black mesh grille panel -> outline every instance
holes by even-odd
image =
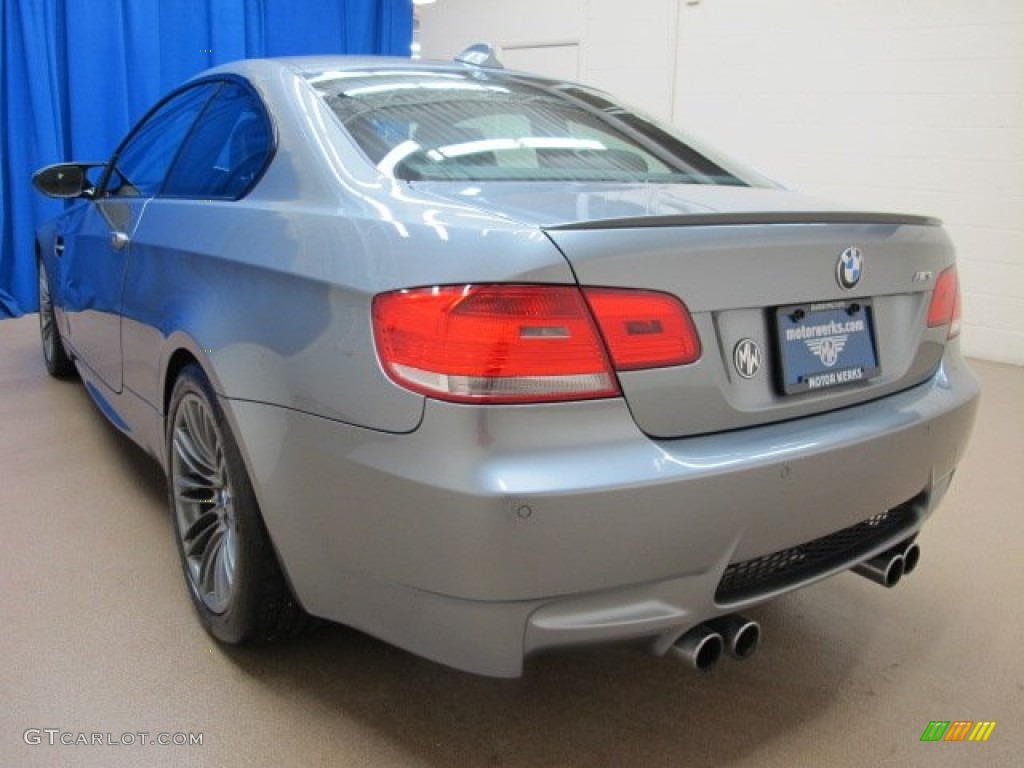
[[[732,564],[726,570],[719,584],[715,598],[718,603],[727,603],[749,598],[805,581],[836,567],[853,561],[878,545],[911,528],[920,516],[921,498],[917,497],[901,505],[857,524],[809,542],[756,558]]]

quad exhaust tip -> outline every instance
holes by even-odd
[[[693,667],[700,672],[709,672],[725,653],[738,660],[747,659],[756,651],[760,643],[761,631],[759,623],[739,614],[728,614],[694,627],[677,639],[668,649],[668,653]],[[854,572],[872,581],[888,588],[894,587],[903,577],[916,569],[921,555],[920,547],[914,540],[910,539],[854,567]]]
[[[920,547],[913,540],[909,540],[856,566],[852,570],[859,575],[888,588],[894,587],[904,575],[908,575],[917,567],[921,553]]]
[[[910,542],[905,548],[902,553],[904,564],[903,575],[908,575],[916,569],[920,558],[921,553],[920,546],[914,542]]]
[[[709,621],[708,625],[722,636],[726,652],[732,657],[738,660],[743,660],[749,658],[759,646],[761,632],[759,623],[738,614],[732,614]]]
[[[709,672],[725,653],[738,660],[748,659],[758,647],[760,640],[760,624],[736,613],[717,618],[693,628],[677,640],[669,649],[669,653],[692,666],[700,672]]]
[[[709,672],[721,657],[724,649],[724,641],[722,636],[706,625],[699,625],[686,633],[675,642],[669,649],[669,653],[690,665],[700,672]]]
[[[881,554],[854,567],[853,572],[887,588],[892,588],[899,582],[905,572],[905,565],[902,553],[890,551]]]

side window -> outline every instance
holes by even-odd
[[[235,199],[247,192],[268,161],[272,148],[272,136],[268,119],[261,103],[256,95],[237,83],[225,83],[201,116],[186,141],[161,192],[162,196],[210,199]]]
[[[189,89],[173,97],[164,104],[133,132],[117,153],[115,168],[107,187],[107,193],[116,196],[152,196],[157,194],[185,137],[211,95],[217,88],[218,84],[204,84]]]

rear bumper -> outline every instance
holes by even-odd
[[[270,533],[298,598],[311,613],[360,628],[423,656],[482,674],[516,676],[529,653],[552,647],[645,638],[661,650],[695,624],[839,572],[917,531],[941,497],[967,443],[979,394],[978,383],[956,355],[950,355],[932,379],[911,390],[837,412],[735,432],[675,440],[652,440],[639,432],[622,400],[549,406],[484,408],[428,402],[421,428],[406,435],[383,434],[273,406],[228,400],[225,405],[241,442]],[[726,605],[716,602],[715,592],[728,564],[757,558],[846,528],[912,500],[906,524],[849,560],[836,559],[793,583],[752,591]]]

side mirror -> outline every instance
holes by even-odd
[[[71,199],[90,195],[94,189],[94,185],[89,179],[86,173],[89,169],[103,165],[95,163],[82,164],[76,163],[62,163],[48,166],[41,169],[33,175],[32,182],[37,190],[50,197],[62,199]]]

